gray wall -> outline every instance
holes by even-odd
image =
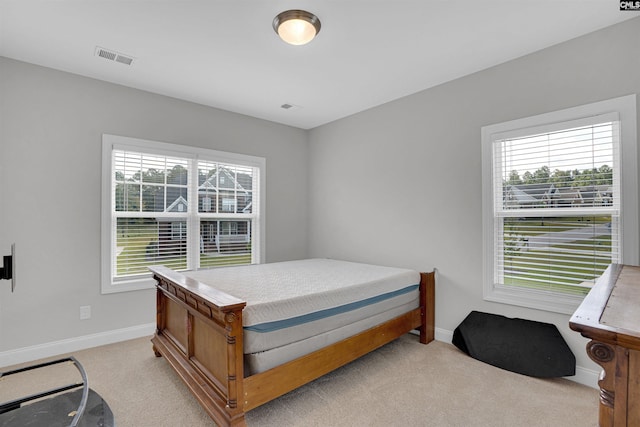
[[[636,19],[404,98],[307,132],[186,102],[1,58],[0,66],[0,253],[7,253],[10,242],[16,242],[18,251],[18,290],[11,295],[7,282],[0,282],[0,352],[153,322],[155,301],[152,291],[100,295],[100,144],[102,132],[267,157],[267,262],[313,256],[339,258],[427,270],[438,267],[436,327],[451,332],[472,309],[556,323],[578,357],[578,365],[596,368],[584,354],[584,340],[568,329],[568,316],[482,301],[482,247],[480,130],[482,126],[633,93],[640,93],[640,19]],[[78,321],[80,305],[92,305],[92,320]]]
[[[487,125],[640,92],[640,19],[634,19],[407,97],[315,129],[310,132],[310,167],[309,184],[310,204],[309,255],[340,258],[426,270],[438,268],[436,327],[451,332],[472,309],[556,324],[578,358],[578,365],[596,369],[584,351],[585,340],[568,328],[569,316],[483,301],[482,277],[481,127]]]
[[[0,57],[0,254],[8,254],[10,242],[15,242],[17,251],[17,290],[11,295],[8,282],[0,281],[0,352],[155,322],[155,297],[152,290],[105,295],[100,295],[101,135],[106,133],[265,157],[267,162],[266,259],[270,261],[304,258],[307,246],[307,133],[302,130],[20,62]],[[92,319],[79,321],[80,305],[92,305]]]

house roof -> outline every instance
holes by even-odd
[[[607,185],[576,187],[564,187],[556,188],[554,184],[537,184],[533,185],[512,185],[506,186],[504,192],[505,202],[512,205],[514,204],[520,206],[535,205],[544,202],[554,206],[583,205],[595,205],[612,196],[612,187]]]
[[[550,197],[556,190],[554,184],[524,184],[522,185],[512,185],[507,187],[507,191],[511,193],[515,199],[516,199],[521,203],[531,202],[531,203],[540,201],[546,197]]]
[[[236,189],[243,193],[248,194],[251,187],[252,179],[250,175],[245,174],[238,172],[235,174],[223,167],[218,167],[216,171],[203,182],[198,188],[215,191],[222,190],[232,190]]]
[[[523,190],[515,186],[510,186],[508,190],[509,196],[519,204],[524,204],[537,203],[538,199],[528,194]]]
[[[167,207],[166,212],[187,212],[187,206],[188,208],[187,201],[181,196],[179,196],[176,200]]]

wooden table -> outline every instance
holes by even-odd
[[[640,267],[616,264],[611,264],[599,279],[571,318],[570,327],[591,340],[587,345],[587,353],[592,360],[601,366],[603,370],[598,383],[600,387],[599,422],[600,427],[640,426]]]

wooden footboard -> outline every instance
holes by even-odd
[[[245,302],[162,266],[151,267],[157,283],[157,329],[152,341],[156,356],[164,356],[214,421],[221,426],[245,426],[244,413],[317,378],[383,345],[416,328],[420,330],[420,341],[426,344],[434,339],[435,273],[421,273],[420,295],[421,307],[359,334],[264,372],[244,378],[243,370],[243,343],[242,312]]]

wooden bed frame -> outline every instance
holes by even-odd
[[[390,342],[414,329],[419,329],[421,343],[427,344],[434,339],[435,272],[421,273],[420,292],[420,307],[361,333],[266,371],[246,377],[243,371],[243,331],[242,312],[246,302],[162,266],[150,267],[157,282],[157,329],[152,341],[156,357],[164,356],[212,419],[220,426],[245,426],[244,416],[246,412],[297,388]]]

